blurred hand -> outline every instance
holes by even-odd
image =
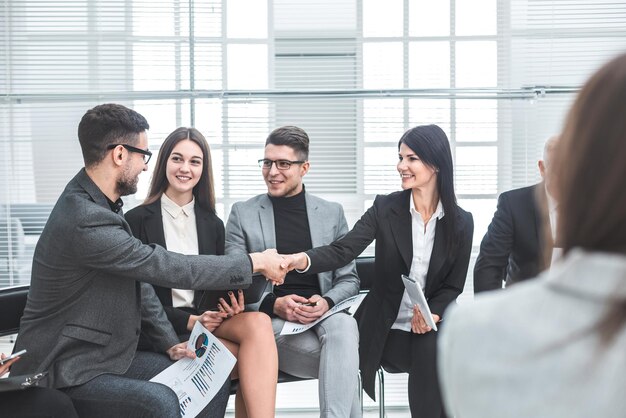
[[[268,249],[260,253],[252,253],[250,254],[253,264],[253,271],[263,274],[267,280],[272,281],[274,285],[281,285],[284,281],[285,276],[288,271],[287,265],[282,257],[277,253],[275,249]]]
[[[228,314],[224,312],[212,311],[206,311],[200,315],[190,315],[187,327],[187,331],[191,331],[196,321],[200,321],[200,322],[208,331],[213,332],[221,324],[224,319],[228,318]]]
[[[417,305],[414,305],[413,310],[413,315],[411,321],[411,326],[412,332],[419,334],[424,334],[431,331],[432,329],[426,322],[422,314]],[[435,323],[438,323],[440,320],[440,316],[433,314],[432,316]]]
[[[20,359],[19,355],[18,357],[15,358],[1,365],[0,366],[0,376],[2,376],[8,372],[11,365]],[[4,359],[8,357],[8,356],[3,353],[1,355],[0,353],[0,358]]]
[[[281,318],[288,321],[295,322],[300,322],[295,312],[296,308],[298,308],[301,304],[306,303],[308,299],[294,294],[276,298],[274,305],[274,313]]]
[[[218,307],[219,311],[227,314],[227,318],[231,317],[240,313],[244,311],[245,307],[243,290],[240,289],[236,291],[238,297],[235,297],[235,292],[231,291],[228,292],[229,298],[228,302],[222,298],[219,299]]]
[[[166,351],[169,356],[171,360],[175,361],[180,359],[186,357],[193,359],[197,358],[196,357],[195,352],[191,350],[187,349],[187,342],[183,342],[173,346]]]
[[[296,269],[299,270],[303,270],[307,269],[309,261],[304,252],[294,254],[286,255],[281,255],[284,259],[284,265],[287,269],[289,271]]]
[[[314,295],[303,304],[299,304],[296,308],[294,313],[299,323],[307,324],[315,321],[330,309],[327,301],[319,295]],[[309,304],[314,304],[314,306],[309,306]]]

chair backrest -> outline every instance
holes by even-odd
[[[375,257],[358,257],[356,260],[356,265],[357,273],[359,277],[360,281],[360,291],[366,291],[370,290],[375,278]]]
[[[17,333],[19,329],[20,321],[24,311],[26,303],[29,287],[27,284],[22,286],[17,286],[0,289],[0,336],[8,335]]]

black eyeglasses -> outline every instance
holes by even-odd
[[[282,170],[288,170],[292,164],[302,164],[306,162],[301,160],[294,161],[286,160],[278,160],[262,159],[258,159],[259,166],[263,169],[271,169],[272,164],[276,164],[277,169]]]
[[[107,146],[108,151],[109,150],[113,149],[118,146],[122,146],[128,150],[128,151],[138,153],[143,155],[143,159],[145,164],[146,164],[150,161],[152,154],[152,152],[148,150],[141,149],[127,144],[111,144]]]

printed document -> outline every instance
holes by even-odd
[[[437,331],[437,327],[435,323],[428,305],[424,294],[421,288],[415,280],[405,275],[402,275],[402,279],[408,294],[410,298],[413,305],[417,305],[425,321],[433,330]]]
[[[179,360],[149,381],[163,384],[171,388],[177,395],[179,400],[181,417],[194,417],[204,409],[221,388],[226,380],[230,378],[230,374],[236,362],[235,358],[222,343],[197,321],[186,346],[197,354],[195,359],[185,358]]]
[[[356,295],[340,302],[315,321],[308,324],[303,324],[294,322],[286,321],[281,331],[280,335],[289,335],[301,333],[309,329],[328,317],[336,313],[353,307],[359,304],[366,295]]]

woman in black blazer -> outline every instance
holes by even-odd
[[[147,198],[143,205],[128,211],[126,218],[135,236],[147,244],[157,244],[175,251],[188,254],[224,255],[225,232],[223,223],[215,213],[215,198],[209,147],[203,135],[195,128],[178,128],[168,136],[161,147]],[[200,312],[197,308],[202,293],[154,286],[157,295],[163,305],[168,318],[178,335],[186,339],[197,321],[219,338],[238,359],[232,377],[240,379],[240,385],[236,398],[236,416],[259,417],[274,417],[278,362],[277,353],[271,321],[267,315],[257,312],[243,312],[244,302],[242,291],[230,292],[230,301],[221,300],[215,311]],[[195,225],[187,224],[192,208],[195,216]],[[174,298],[180,307],[174,307]]]
[[[398,144],[399,158],[397,169],[401,177],[403,191],[377,196],[373,204],[345,237],[329,245],[292,256],[291,266],[303,270],[309,267],[308,274],[338,268],[358,256],[375,239],[375,279],[370,291],[355,314],[360,329],[360,366],[365,391],[373,398],[376,371],[381,365],[389,371],[409,373],[409,403],[412,416],[422,418],[440,417],[444,416],[436,369],[436,334],[426,323],[419,309],[411,304],[401,278],[403,274],[413,277],[422,286],[435,323],[441,321],[445,309],[463,291],[472,247],[473,217],[457,205],[453,185],[453,164],[449,142],[443,130],[435,125],[413,127],[403,135]]]

